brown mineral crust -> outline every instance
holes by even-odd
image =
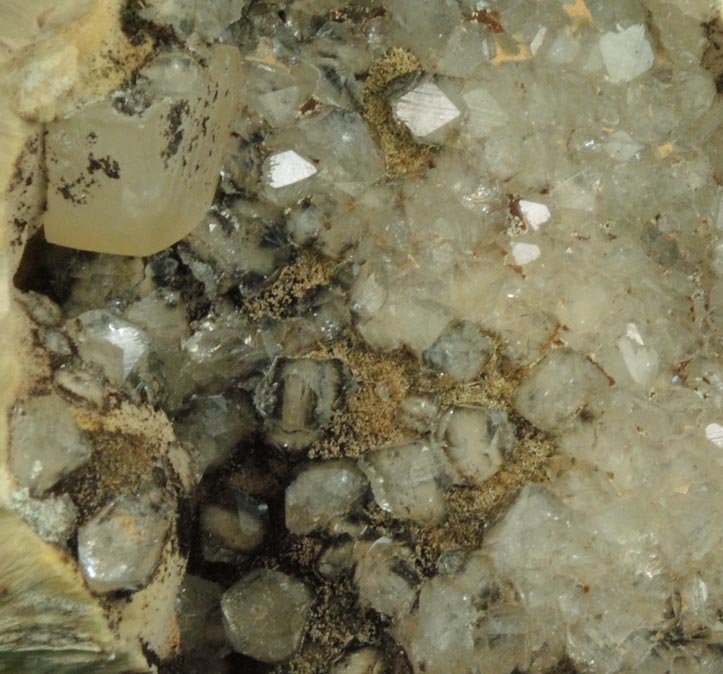
[[[395,119],[392,109],[385,97],[385,92],[389,85],[399,78],[412,75],[421,71],[421,62],[409,51],[402,48],[393,48],[383,57],[372,64],[365,79],[363,95],[363,111],[365,117],[375,131],[377,141],[385,157],[386,170],[388,177],[395,178],[424,171],[431,165],[435,151],[434,146],[416,142],[408,128]]]
[[[258,320],[265,318],[277,319],[287,317],[302,299],[315,289],[329,285],[339,266],[338,262],[310,250],[304,250],[289,264],[283,267],[277,277],[256,296],[243,301],[242,309],[251,319]]]

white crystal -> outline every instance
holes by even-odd
[[[608,74],[612,82],[617,83],[631,81],[651,68],[656,58],[647,38],[644,24],[636,24],[624,29],[613,32],[607,32],[600,39],[600,47]]]
[[[543,26],[539,28],[530,44],[530,50],[533,55],[535,55],[542,45],[544,41],[547,31],[547,27]]]
[[[397,619],[411,611],[416,597],[416,587],[412,579],[415,575],[412,554],[408,548],[383,536],[370,544],[360,544],[356,554],[360,557],[355,571],[354,578],[362,602],[382,614]]]
[[[711,423],[706,426],[705,431],[705,435],[712,443],[718,447],[723,448],[723,426],[719,424],[715,423]]]
[[[430,524],[439,521],[446,513],[444,483],[447,478],[444,459],[437,446],[421,443],[414,443],[406,445],[382,449],[368,452],[360,458],[359,464],[369,480],[377,505],[399,519],[408,519],[422,523]]]
[[[28,488],[24,488],[13,493],[11,499],[13,509],[20,514],[41,537],[48,541],[65,547],[75,530],[78,517],[78,511],[70,496],[66,493],[59,496],[49,496],[42,499],[35,499],[31,497]]]
[[[68,405],[57,395],[51,394],[30,399],[17,405],[13,413],[10,467],[17,481],[23,486],[28,487],[33,496],[41,495],[90,459],[91,455],[91,447],[79,428]]]
[[[161,560],[161,552],[165,543],[170,524],[169,516],[153,504],[150,498],[145,496],[120,495],[114,499],[78,529],[78,556],[81,569],[90,589],[98,594],[122,590],[134,591],[144,587],[149,581]]]
[[[449,409],[442,415],[436,430],[437,441],[444,447],[452,465],[461,479],[481,483],[496,473],[503,464],[503,451],[509,450],[515,444],[514,431],[504,412],[469,406],[456,406]]]
[[[565,350],[555,350],[543,359],[520,385],[516,394],[516,405],[519,412],[524,416],[544,430],[557,431],[570,424],[573,419],[584,410],[591,412],[604,400],[608,382],[603,374],[593,363],[576,353]]]
[[[300,645],[312,601],[311,593],[302,582],[277,571],[257,569],[248,573],[224,593],[221,604],[225,631],[233,649],[263,662],[274,663],[284,661],[293,654]]]
[[[518,203],[519,210],[526,223],[535,231],[539,230],[541,226],[547,223],[551,218],[551,213],[547,205],[542,203],[525,200],[520,200]]]
[[[106,375],[113,383],[120,383],[127,378],[148,350],[150,342],[146,334],[136,326],[106,310],[93,310],[80,315],[77,319],[77,324],[73,328],[81,357],[86,360],[100,365]]]
[[[277,189],[285,187],[302,181],[312,176],[317,173],[317,168],[310,162],[305,159],[293,150],[288,150],[272,155],[268,160],[268,179],[271,187]]]
[[[512,255],[516,264],[523,266],[537,260],[541,255],[540,247],[535,244],[520,242],[516,242],[512,244]]]
[[[423,138],[428,136],[457,118],[461,113],[457,107],[434,82],[428,81],[422,83],[399,98],[393,105],[395,114],[410,130],[414,135]]]

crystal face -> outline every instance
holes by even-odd
[[[67,404],[57,394],[32,398],[18,405],[14,411],[12,426],[13,446],[10,465],[14,476],[22,486],[28,487],[32,495],[42,495],[64,477],[88,461],[91,456],[91,447],[79,428]]]
[[[221,603],[226,633],[233,648],[237,651],[251,656],[264,662],[278,662],[287,659],[299,646],[311,604],[311,596],[304,584],[279,572],[259,569],[244,576],[224,594]]]
[[[161,561],[161,552],[166,539],[170,522],[167,514],[161,511],[146,497],[122,495],[115,499],[78,529],[78,552],[79,562],[87,583],[94,592],[105,593],[122,590],[133,591],[144,587]]]
[[[723,190],[721,25],[707,0],[520,0],[501,2],[384,0],[371,3],[164,0],[140,9],[167,43],[121,89],[48,124],[49,236],[72,219],[56,210],[62,191],[90,203],[63,207],[94,231],[122,224],[123,252],[140,252],[136,227],[157,244],[166,227],[192,230],[173,245],[145,257],[81,254],[35,239],[16,278],[33,366],[11,419],[12,508],[44,539],[78,562],[85,584],[103,605],[147,612],[149,627],[160,621],[181,640],[160,659],[186,674],[230,674],[239,668],[278,674],[329,672],[428,674],[718,674],[723,670],[721,532],[723,505]],[[162,169],[154,164],[163,124],[180,101],[188,101],[177,152]],[[166,434],[143,437],[119,414],[110,429],[102,424],[116,409],[168,419]],[[207,99],[219,49],[229,55],[219,91],[234,89],[240,98],[234,110]],[[124,194],[105,146],[121,171],[140,152],[134,189]],[[103,131],[92,148],[87,121],[100,110]],[[170,470],[165,446],[188,472]],[[33,413],[35,401],[48,399],[53,407]],[[116,446],[132,441],[131,461]]]

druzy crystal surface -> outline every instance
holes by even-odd
[[[98,406],[98,386],[157,407],[169,417],[197,478],[188,526],[189,571],[179,605],[186,670],[230,674],[247,665],[278,673],[355,672],[433,674],[717,674],[723,670],[723,339],[723,164],[720,23],[707,0],[395,0],[351,3],[288,0],[262,3],[165,2],[143,14],[196,44],[217,39],[240,56],[241,109],[229,122],[232,143],[223,149],[213,205],[186,238],[146,259],[50,251],[47,278],[25,297],[53,360],[58,389]],[[88,585],[97,592],[139,590],[155,572],[167,525],[157,506],[140,506],[131,493],[84,515],[76,545]],[[31,413],[13,429],[18,498],[26,510],[84,461],[84,444],[68,415],[58,413],[55,436]],[[142,189],[156,189],[163,217],[175,217],[189,199],[148,171]],[[136,118],[103,103],[102,119],[137,125],[143,114],[165,115],[174,98],[128,99],[124,103],[150,104]],[[77,121],[60,120],[48,139],[50,153],[75,152],[60,142]],[[55,166],[50,181],[62,188],[63,171]],[[22,462],[37,456],[48,475]],[[178,155],[197,161],[190,145]]]

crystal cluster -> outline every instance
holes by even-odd
[[[165,411],[193,467],[198,488],[188,575],[178,602],[183,654],[189,670],[228,674],[249,657],[276,672],[405,672],[443,674],[577,671],[589,674],[716,674],[723,669],[721,545],[723,413],[723,194],[722,107],[710,38],[721,31],[707,0],[558,0],[474,2],[392,0],[343,6],[335,2],[163,2],[143,14],[195,42],[218,39],[241,54],[243,109],[233,119],[213,205],[179,244],[142,260],[52,251],[45,283],[61,307],[28,292],[43,342],[62,364],[53,379],[65,391],[98,405],[92,382]],[[136,591],[155,572],[167,534],[167,512],[142,489],[106,503],[81,522],[76,551],[88,585],[97,593]],[[19,507],[28,509],[91,456],[62,398],[28,398],[14,412],[12,457]],[[149,115],[181,93],[156,100],[142,80],[102,115]],[[184,88],[190,64],[173,51],[141,77]],[[142,182],[167,217],[186,207],[149,172]],[[59,143],[63,121],[48,138],[51,154]],[[53,415],[54,431],[37,419]]]

